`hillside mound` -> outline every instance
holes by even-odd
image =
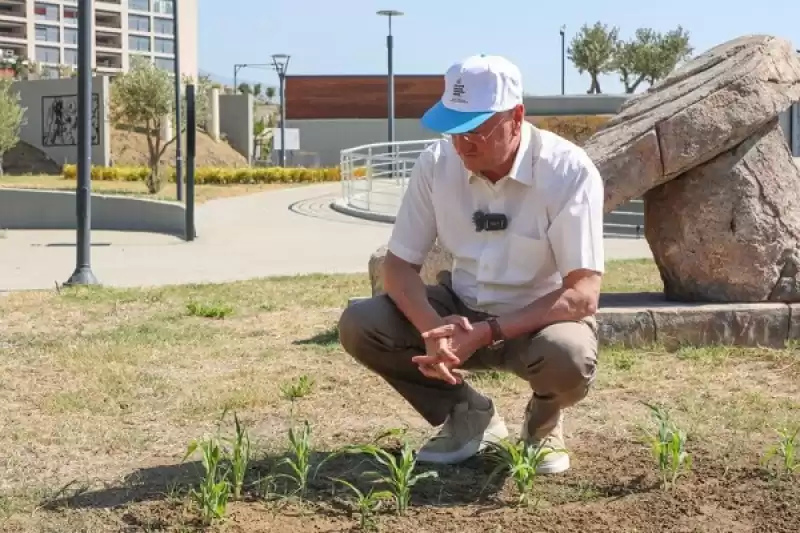
[[[147,137],[139,131],[112,127],[110,136],[111,142],[111,158],[113,166],[133,166],[146,165],[148,161],[148,150]],[[215,141],[205,132],[197,130],[196,166],[235,167],[248,167],[247,158],[233,148],[225,140]],[[175,157],[175,142],[166,151],[161,159],[162,163],[168,165],[174,165]],[[186,154],[184,148],[183,158],[185,162]],[[183,140],[185,144],[185,134]]]

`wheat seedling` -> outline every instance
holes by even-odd
[[[503,471],[509,471],[518,493],[518,504],[522,506],[538,505],[538,499],[532,500],[537,476],[537,469],[550,453],[567,451],[560,449],[544,448],[544,442],[536,446],[531,445],[522,440],[516,443],[506,438],[495,442],[487,442],[487,457],[498,465],[489,476],[483,490],[484,490],[497,474]]]
[[[191,495],[200,509],[202,517],[206,524],[210,524],[213,520],[224,518],[230,493],[230,484],[227,478],[227,472],[222,471],[221,462],[223,451],[217,440],[212,437],[202,441],[193,440],[188,447],[184,461],[199,449],[204,470],[204,476],[198,489],[192,489]]]
[[[310,378],[306,375],[302,375],[295,381],[282,385],[281,390],[282,396],[286,399],[293,401],[308,396],[312,391],[315,383],[313,379]]]
[[[275,478],[286,478],[294,482],[296,486],[296,492],[300,493],[301,498],[304,498],[307,492],[310,470],[311,472],[311,428],[309,422],[305,421],[301,433],[296,433],[294,428],[290,428],[288,433],[289,437],[290,449],[291,457],[286,457],[279,462],[278,465],[288,465],[291,471],[291,474],[277,474]]]
[[[359,514],[359,527],[363,530],[374,529],[375,523],[373,517],[383,500],[394,498],[390,491],[382,491],[376,492],[371,489],[366,494],[349,482],[343,479],[333,478],[332,480],[341,484],[350,489],[355,497],[355,506]]]
[[[397,514],[401,515],[405,513],[410,504],[411,490],[422,479],[439,477],[436,471],[427,471],[415,475],[416,458],[410,444],[404,438],[400,453],[399,459],[387,451],[374,444],[346,446],[342,451],[346,453],[363,454],[369,455],[378,463],[384,466],[386,470],[384,474],[374,471],[367,471],[365,475],[373,478],[373,483],[381,483],[388,487],[388,492],[395,501]],[[396,430],[386,432],[385,436],[396,434]]]
[[[226,455],[227,459],[230,464],[230,472],[232,481],[234,499],[240,499],[245,478],[250,463],[251,453],[250,439],[247,431],[241,423],[236,413],[234,413],[235,435],[233,439],[228,439],[230,449]]]
[[[674,484],[682,470],[687,470],[691,468],[691,457],[686,450],[687,437],[685,431],[678,428],[664,408],[660,406],[656,406],[642,402],[649,408],[657,426],[658,431],[654,432],[644,429],[646,440],[657,463],[661,476],[662,486],[666,487]]]
[[[800,434],[800,425],[792,431],[787,428],[778,431],[779,437],[778,443],[775,444],[768,449],[762,461],[766,465],[776,459],[780,459],[774,469],[774,475],[779,478],[785,475],[790,476],[797,472],[800,472],[800,458],[798,455],[798,447],[800,443],[797,439]]]

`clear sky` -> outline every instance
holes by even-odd
[[[455,0],[199,0],[199,68],[230,80],[235,63],[269,63],[271,53],[290,53],[289,74],[386,74],[386,49],[387,19],[374,14],[378,9],[397,9],[406,14],[393,20],[395,73],[400,74],[442,74],[452,62],[477,52],[504,55],[521,67],[526,94],[560,94],[561,57],[559,27],[566,25],[567,45],[582,24],[599,21],[619,27],[622,38],[630,37],[637,27],[650,27],[664,32],[681,25],[690,32],[695,54],[737,36],[763,32],[788,39],[800,49],[800,0],[761,0],[754,3],[734,0],[676,0],[658,1],[636,0]],[[566,93],[585,93],[589,86],[588,74],[580,75],[566,59]],[[238,73],[241,80],[278,84],[274,71],[246,68]],[[603,93],[621,92],[621,85],[613,75],[600,79]]]

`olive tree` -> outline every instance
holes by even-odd
[[[6,152],[18,144],[20,129],[26,123],[25,115],[26,109],[20,105],[20,96],[18,92],[12,90],[12,85],[13,81],[9,78],[4,77],[0,77],[0,175],[3,175],[3,158]]]
[[[146,180],[148,191],[153,194],[159,192],[163,186],[164,180],[161,165],[161,159],[168,147],[176,141],[178,126],[183,133],[186,129],[186,107],[185,90],[182,90],[182,102],[181,125],[176,124],[174,79],[172,73],[157,67],[149,59],[132,57],[130,69],[116,78],[111,85],[110,106],[110,119],[115,126],[131,128],[142,132],[146,137],[148,149],[148,164],[150,172]],[[195,106],[198,122],[205,116],[208,106],[207,80],[200,79],[197,83]],[[165,120],[172,125],[172,133],[168,138],[164,138]],[[191,82],[191,77],[183,76],[183,86]]]

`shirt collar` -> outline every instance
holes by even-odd
[[[511,168],[506,177],[507,177],[528,186],[533,186],[533,165],[534,159],[539,151],[541,143],[538,133],[533,125],[526,120],[523,120],[520,144]],[[470,182],[479,176],[469,171],[468,178]]]

